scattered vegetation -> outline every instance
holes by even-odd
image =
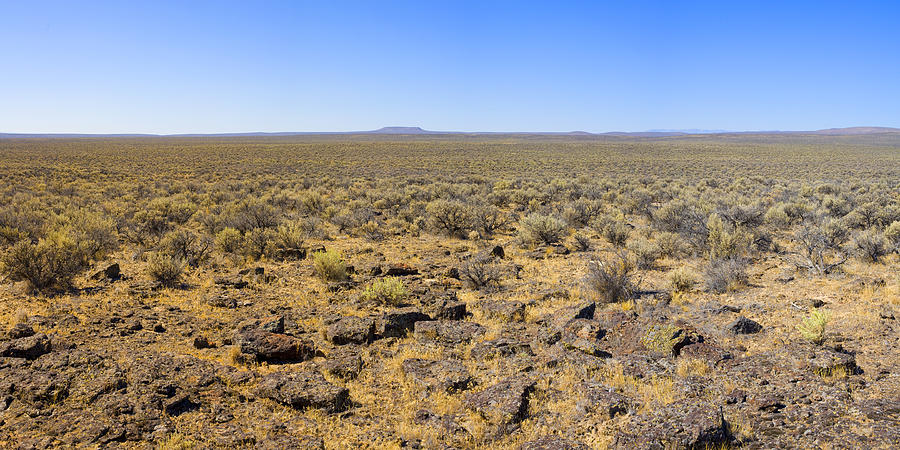
[[[597,296],[599,300],[605,303],[620,302],[630,299],[636,290],[636,284],[633,279],[633,265],[626,255],[616,254],[600,260],[591,261],[588,265],[588,272],[584,280],[588,291]]]
[[[333,250],[328,250],[324,251],[319,251],[312,254],[313,266],[316,273],[320,278],[326,281],[343,281],[349,278],[346,265],[341,254]]]
[[[385,277],[372,282],[361,294],[362,299],[368,301],[375,301],[387,305],[398,306],[403,304],[407,298],[409,294],[407,289],[400,278],[396,277]]]
[[[831,315],[829,311],[814,308],[810,311],[810,315],[802,321],[803,322],[796,327],[803,339],[816,345],[821,345],[825,339],[827,325],[830,321]]]

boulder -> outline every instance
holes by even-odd
[[[588,446],[580,442],[555,436],[545,436],[534,440],[526,442],[519,447],[519,450],[589,450]]]
[[[256,395],[274,400],[297,409],[321,409],[332,413],[346,410],[350,402],[348,389],[328,383],[320,373],[312,371],[305,372],[283,373],[273,373],[263,377],[255,391]]]
[[[533,356],[534,352],[529,344],[508,338],[502,337],[496,339],[483,341],[478,343],[473,346],[470,352],[470,357],[476,360],[480,361],[513,356],[516,355],[524,355]]]
[[[234,341],[242,353],[252,356],[258,361],[279,362],[299,362],[314,358],[316,351],[315,345],[310,341],[283,334],[255,329],[235,333]]]
[[[536,385],[534,381],[522,376],[513,376],[504,379],[497,383],[479,392],[467,394],[464,399],[466,406],[470,409],[478,413],[487,421],[498,428],[499,433],[509,432],[517,424],[526,418],[530,396],[534,391]]]
[[[398,276],[419,275],[419,270],[408,265],[402,264],[392,264],[382,269],[383,276]]]
[[[51,340],[46,334],[35,334],[1,343],[0,344],[0,357],[4,357],[23,358],[32,360],[51,351]]]
[[[627,431],[618,435],[614,447],[619,448],[682,448],[687,449],[720,448],[730,443],[733,439],[729,432],[729,427],[723,416],[720,408],[716,405],[702,401],[693,403],[686,400],[655,409],[635,418],[629,425]]]
[[[456,392],[468,389],[473,383],[473,379],[466,368],[460,362],[451,360],[432,360],[417,358],[403,360],[401,368],[406,377],[429,390]]]
[[[580,393],[581,397],[576,403],[576,412],[582,415],[591,413],[595,413],[605,420],[611,419],[620,414],[625,414],[632,408],[631,403],[628,398],[618,393],[612,388],[598,382],[588,381],[582,384],[580,388]]]
[[[364,344],[370,342],[374,339],[375,331],[375,321],[370,318],[350,316],[345,316],[332,323],[326,327],[325,334],[326,339],[336,345],[357,344]]]
[[[402,337],[406,335],[408,331],[413,330],[416,322],[431,320],[431,317],[423,313],[414,307],[408,307],[385,312],[378,322],[377,330],[377,334],[382,337]]]
[[[346,347],[340,347],[329,355],[325,362],[324,367],[330,374],[343,379],[353,379],[357,377],[361,371],[362,367],[362,359],[359,353]]]
[[[505,322],[517,322],[524,321],[525,317],[525,304],[517,301],[486,301],[481,304],[480,308],[485,317],[489,319],[499,320]]]
[[[91,276],[91,279],[96,280],[103,280],[116,281],[121,279],[121,272],[120,267],[118,263],[114,263],[109,265],[103,269],[98,271]]]
[[[470,341],[479,336],[483,335],[486,331],[484,327],[476,323],[456,320],[444,320],[442,321],[424,321],[416,322],[414,326],[414,332],[416,337],[420,340],[432,341],[443,344],[456,345]]]

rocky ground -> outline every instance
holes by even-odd
[[[178,289],[164,289],[141,277],[140,263],[125,257],[83,282],[80,292],[52,297],[31,297],[15,285],[3,285],[2,313],[7,323],[0,341],[0,444],[5,448],[87,447],[186,448],[235,447],[257,448],[511,448],[534,449],[591,448],[897,448],[900,444],[900,363],[896,352],[900,323],[896,262],[879,265],[848,264],[843,274],[821,279],[798,274],[776,254],[752,264],[750,286],[722,295],[695,291],[673,297],[662,282],[667,260],[642,274],[641,293],[633,302],[605,304],[589,300],[578,284],[591,254],[558,248],[530,250],[505,242],[441,241],[423,237],[413,240],[372,245],[351,240],[323,242],[342,250],[354,270],[351,282],[328,284],[315,278],[309,261],[249,265],[238,272],[224,263],[199,272]],[[491,292],[473,290],[458,279],[459,264],[499,243],[505,251],[493,257],[506,272],[501,289]],[[404,305],[386,306],[360,300],[359,288],[384,276],[399,276],[412,293]],[[795,327],[813,305],[833,311],[825,344],[818,346],[800,339]]]

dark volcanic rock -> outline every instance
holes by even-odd
[[[386,276],[401,276],[416,275],[419,273],[418,269],[412,267],[404,264],[392,264],[382,269],[383,274]]]
[[[255,392],[259,396],[272,399],[298,409],[318,408],[331,412],[342,412],[349,406],[349,391],[326,381],[320,373],[309,371],[307,372],[283,373],[273,373],[266,376],[261,380]]]
[[[104,279],[112,281],[116,281],[121,279],[121,272],[120,267],[118,263],[114,263],[109,265],[103,269],[95,273],[91,277],[91,279],[96,280],[102,280]]]
[[[751,334],[758,333],[762,328],[761,324],[742,316],[727,326],[727,330],[733,334]]]
[[[336,345],[357,344],[362,344],[370,342],[374,339],[375,329],[375,321],[370,318],[350,316],[346,316],[341,318],[327,326],[325,332],[325,337],[331,342]]]
[[[325,369],[331,374],[340,378],[349,379],[353,379],[357,377],[362,369],[362,359],[359,352],[345,347],[340,347],[329,355],[324,365]]]
[[[847,353],[827,348],[821,348],[807,354],[804,359],[805,365],[809,370],[819,375],[826,376],[834,375],[838,372],[849,375],[856,374],[859,370],[854,355]]]
[[[443,295],[436,296],[429,294],[420,299],[423,305],[424,312],[428,313],[431,317],[437,320],[462,320],[467,314],[467,308],[466,303],[459,301],[454,292],[450,292]]]
[[[30,359],[34,359],[51,351],[51,342],[48,336],[43,334],[34,334],[34,335],[23,337],[6,342],[0,343],[0,357],[9,357]]]
[[[467,369],[459,362],[450,360],[431,360],[416,358],[404,360],[401,367],[405,375],[410,379],[430,390],[440,390],[450,392],[462,391],[470,387],[473,380]]]
[[[618,393],[612,388],[597,382],[584,382],[581,386],[580,392],[583,397],[576,404],[576,412],[583,415],[589,413],[598,413],[605,419],[611,419],[617,415],[627,413],[631,408],[631,403],[628,398]]]
[[[486,331],[484,327],[476,323],[453,320],[445,321],[426,321],[416,322],[414,328],[416,337],[420,340],[429,340],[444,344],[456,345],[470,341],[476,337],[483,335]]]
[[[616,448],[675,448],[696,449],[720,447],[733,439],[719,407],[706,402],[690,403],[686,401],[671,404],[651,411],[644,415],[638,416],[628,425],[628,431],[617,436],[615,444]]]
[[[259,361],[282,362],[298,362],[308,360],[315,356],[316,350],[314,344],[310,341],[283,334],[251,329],[236,333],[234,341],[242,353],[253,356]]]
[[[19,323],[14,326],[6,333],[8,339],[18,339],[33,336],[35,333],[32,327],[24,323]]]
[[[525,317],[525,304],[515,301],[485,301],[480,307],[485,317],[506,322],[512,322],[523,321]]]
[[[700,342],[687,345],[681,348],[679,355],[679,357],[694,358],[704,360],[712,363],[716,365],[733,357],[731,353],[712,343],[708,342]]]
[[[508,338],[502,337],[496,339],[483,341],[478,343],[472,347],[470,354],[471,358],[481,361],[495,358],[506,357],[517,355],[535,355],[530,344]]]
[[[588,450],[589,447],[580,442],[554,436],[545,436],[522,444],[519,448],[519,450]]]
[[[383,314],[378,323],[377,332],[379,336],[386,337],[401,337],[405,336],[407,332],[413,330],[414,326],[416,322],[431,320],[431,317],[423,313],[414,307],[409,307],[390,311]]]
[[[520,376],[509,377],[482,391],[465,395],[465,401],[468,408],[477,412],[493,425],[497,427],[499,433],[507,433],[517,424],[526,417],[530,396],[534,391],[536,383],[530,379]]]
[[[567,350],[576,350],[593,356],[604,357],[612,356],[601,348],[599,339],[603,336],[604,331],[596,321],[585,319],[573,319],[566,324],[559,341],[560,345]]]

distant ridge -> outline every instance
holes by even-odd
[[[426,130],[420,127],[391,126],[369,131],[329,132],[264,132],[192,134],[138,134],[120,133],[116,134],[64,133],[0,133],[0,138],[94,138],[117,137],[235,137],[280,136],[331,135],[454,135],[458,134],[473,135],[511,135],[534,136],[580,136],[641,137],[650,138],[701,135],[809,135],[832,136],[850,136],[884,134],[900,134],[900,128],[884,127],[856,127],[834,128],[811,131],[735,131],[692,129],[680,130],[652,130],[641,132],[618,132],[592,133],[584,131],[556,132],[485,132],[439,131]]]

